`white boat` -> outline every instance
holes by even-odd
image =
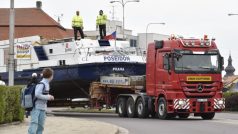
[[[21,38],[15,40],[15,62],[16,66],[15,79],[15,84],[26,84],[31,77],[32,72],[38,73],[40,78],[41,69],[47,67],[51,67],[55,71],[54,78],[51,86],[52,88],[51,92],[59,99],[85,97],[88,93],[89,84],[94,81],[99,81],[100,76],[118,75],[123,76],[145,75],[145,61],[146,63],[145,54],[139,48],[131,47],[128,41],[104,40],[99,40],[83,39],[79,41],[75,41],[71,39],[66,39],[50,41],[46,43],[42,42],[38,36],[31,37]],[[7,84],[8,80],[7,66],[9,45],[8,41],[0,41],[0,75]]]

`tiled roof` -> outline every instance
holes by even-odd
[[[16,8],[15,11],[15,25],[18,26],[59,26],[63,28],[63,27],[58,24],[58,23],[42,10],[37,8]],[[0,26],[4,26],[4,25],[8,26],[9,24],[9,8],[0,8]]]
[[[39,35],[47,39],[58,39],[63,38],[72,37],[73,33],[72,31],[63,27],[53,19],[41,9],[37,8],[16,8],[15,11],[15,38],[16,38]],[[9,8],[0,8],[0,40],[4,40],[8,39],[9,25]]]

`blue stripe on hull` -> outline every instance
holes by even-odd
[[[121,74],[125,76],[141,75],[145,75],[145,64],[139,63],[92,63],[88,64],[81,64],[77,65],[63,66],[51,67],[54,71],[54,78],[51,85],[51,92],[57,98],[69,98],[84,97],[88,97],[79,89],[82,88],[88,93],[89,85],[92,81],[98,81],[100,80],[100,76],[107,76],[111,74],[116,73]],[[35,72],[39,74],[42,70],[42,68],[38,68],[40,69],[35,69],[33,70],[31,69],[18,72],[15,72],[15,84],[18,84],[25,85],[30,78],[32,73]],[[0,75],[2,75],[4,80],[7,82],[7,73],[4,73]]]

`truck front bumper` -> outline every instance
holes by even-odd
[[[210,98],[206,99],[202,98],[196,98],[184,99],[180,98],[182,99],[174,99],[173,102],[173,106],[170,107],[171,111],[173,111],[179,113],[202,113],[213,112],[217,112],[222,111],[225,107],[225,99],[223,98]]]

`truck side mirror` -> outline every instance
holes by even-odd
[[[170,76],[171,72],[171,68],[170,61],[170,57],[166,58],[168,59],[168,73]]]
[[[220,65],[221,69],[224,70],[224,57],[220,57],[220,62],[221,60]]]
[[[166,61],[166,63],[164,63],[164,65],[165,69],[167,70],[169,75],[171,74],[171,70],[170,59],[171,55],[167,53],[166,55],[165,53],[165,58],[164,62]]]

